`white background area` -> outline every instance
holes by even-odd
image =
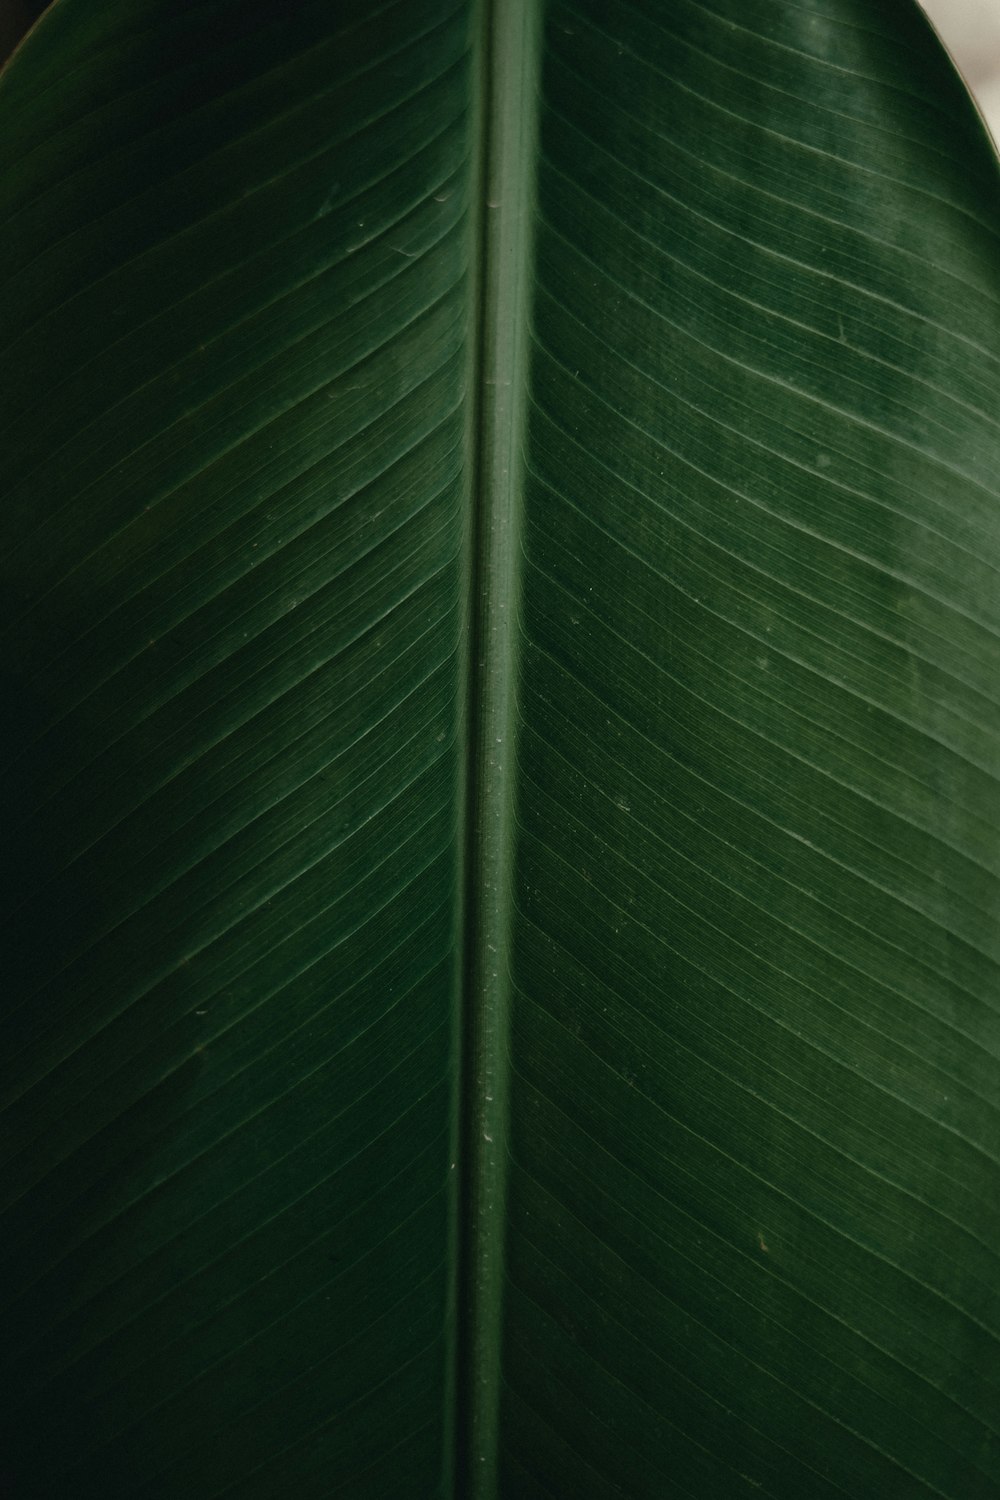
[[[967,84],[976,97],[996,140],[1000,142],[1000,0],[922,0],[924,8],[962,73]]]

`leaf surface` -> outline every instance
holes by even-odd
[[[14,1496],[573,1496],[994,1498],[1000,1495],[998,959],[1000,221],[995,154],[918,8],[843,0],[578,0],[482,8],[455,0],[337,6],[230,0],[180,7],[57,0],[0,75],[0,277],[6,984],[1,1016],[3,1482]]]
[[[916,8],[775,4],[574,4],[549,7],[546,30],[525,505],[511,1061],[511,1154],[502,1434],[509,1494],[526,1474],[551,1493],[664,1494],[699,1496],[995,1495],[998,1491],[997,769],[997,197],[992,153]]]
[[[4,107],[16,133],[5,181],[4,411],[8,419],[3,548],[9,814],[17,858],[7,869],[13,982],[5,1008],[4,1347],[8,1462],[16,1494],[268,1495],[340,1492],[433,1493],[448,1470],[456,1183],[457,903],[460,887],[463,564],[468,526],[467,434],[470,32],[461,6],[410,1],[348,13],[323,5],[54,7],[8,72]]]

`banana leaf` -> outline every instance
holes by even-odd
[[[363,1497],[998,1500],[1000,1492],[1000,204],[994,147],[945,53],[913,0],[185,0],[54,0],[0,73],[0,613],[3,977],[0,1017],[0,1495],[41,1500]]]

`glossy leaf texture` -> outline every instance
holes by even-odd
[[[1000,513],[997,500],[1000,223],[995,162],[980,126],[915,6],[718,0],[580,0],[548,10],[525,517],[511,1103],[512,1125],[504,1401],[505,1493],[717,1497],[996,1496],[1000,1491],[1000,1101],[998,975]]]
[[[357,4],[57,0],[0,77],[0,415],[3,421],[4,993],[0,1008],[1,1489],[31,1497],[403,1496],[997,1500],[1000,1495],[1000,793],[1000,214],[994,153],[949,63],[911,0],[603,0]],[[517,742],[492,749],[494,717]]]

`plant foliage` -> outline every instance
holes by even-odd
[[[40,1500],[406,1496],[997,1500],[1000,1495],[1000,788],[1000,211],[994,150],[916,4],[854,0],[351,0],[55,0],[0,74],[0,361],[4,820],[0,1294],[3,1493]]]

